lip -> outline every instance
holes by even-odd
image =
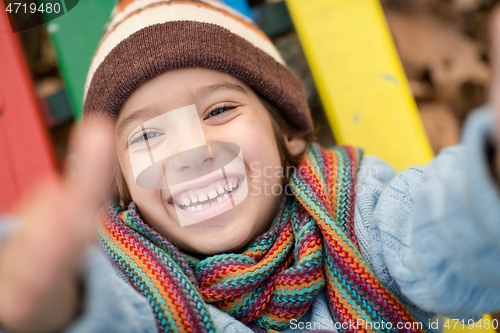
[[[239,186],[230,194],[229,199],[212,206],[203,209],[199,211],[190,211],[182,209],[173,202],[171,203],[174,207],[177,213],[178,214],[190,218],[188,219],[196,220],[199,222],[203,221],[209,218],[215,217],[235,207],[242,192],[241,189],[246,182],[246,176],[243,179],[239,181]]]
[[[246,198],[248,191],[248,187],[246,175],[242,179],[238,181],[238,185],[233,192],[231,192],[230,198],[215,205],[199,210],[186,210],[181,208],[173,201],[167,203],[175,210],[181,227],[203,222],[205,226],[207,222],[210,224],[216,221],[221,221],[216,217],[218,217],[233,209]]]
[[[171,189],[172,190],[168,196],[164,198],[169,204],[173,204],[173,198],[177,196],[186,191],[195,189],[200,188],[204,188],[216,181],[224,179],[221,172],[218,170],[214,171],[209,174],[178,185],[172,186]],[[226,178],[237,178],[240,182],[245,179],[246,176],[247,175],[233,172],[226,173]]]

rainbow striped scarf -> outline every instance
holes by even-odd
[[[128,278],[131,285],[148,299],[154,312],[160,332],[217,332],[206,304],[213,305],[244,323],[252,323],[264,328],[279,330],[289,326],[291,320],[302,317],[313,303],[318,292],[326,285],[331,313],[338,323],[344,323],[344,332],[406,331],[396,329],[396,323],[417,322],[417,320],[398,298],[378,281],[360,253],[354,231],[353,215],[355,178],[362,154],[360,150],[345,145],[327,151],[315,143],[289,182],[294,196],[285,196],[269,231],[259,237],[243,253],[217,255],[199,260],[183,253],[141,220],[134,202],[126,209],[110,202],[102,211],[102,219],[97,232],[99,241],[114,263]],[[394,323],[391,329],[372,328],[365,323],[383,323]],[[363,320],[364,325],[356,326],[358,320]],[[408,328],[407,332],[419,332]]]

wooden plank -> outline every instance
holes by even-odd
[[[73,7],[69,5],[69,0],[61,0],[65,8],[73,8],[62,15],[48,22],[48,14],[43,14],[47,22],[46,27],[57,55],[60,71],[65,83],[66,91],[68,95],[75,119],[80,120],[83,108],[83,95],[86,76],[93,56],[103,32],[105,25],[108,21],[116,0],[90,0],[80,1]],[[227,4],[240,11],[245,15],[250,16],[251,14],[250,9],[246,0],[224,0]],[[38,0],[41,3],[49,0]]]
[[[372,154],[380,157],[394,166],[396,170],[401,171],[411,166],[426,164],[434,157],[421,121],[382,10],[378,0],[286,0],[288,7],[315,80],[321,99],[335,138],[338,143],[352,144],[363,148],[366,154]],[[444,333],[461,332],[483,332],[494,333],[495,329],[484,327],[487,321],[491,322],[491,315],[486,315],[484,319],[472,328],[464,327],[461,323],[453,329],[444,328]],[[450,320],[450,326],[455,323]]]
[[[249,18],[252,18],[252,13],[249,5],[247,0],[220,0],[225,3],[227,3],[226,4]]]
[[[0,214],[9,212],[22,194],[44,175],[56,173],[56,166],[47,132],[42,120],[30,75],[17,35],[11,32],[7,15],[5,11],[4,3],[0,0],[0,98],[1,102],[0,111]]]
[[[377,0],[286,0],[289,10],[315,80],[326,114],[337,142],[352,144],[363,148],[366,154],[378,156],[389,163],[399,171],[411,166],[426,164],[432,159],[433,154],[419,116],[418,111],[385,20],[380,4]]]
[[[105,23],[107,23],[116,0],[92,0],[78,1],[75,5],[63,0],[64,8],[68,10],[65,14],[48,22],[49,17],[44,13],[44,18],[47,22],[46,27],[57,56],[60,73],[65,83],[66,90],[75,119],[80,120],[83,108],[83,96],[86,77],[91,61],[103,32]],[[47,0],[37,0],[41,3],[47,2]]]

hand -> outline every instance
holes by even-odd
[[[495,123],[494,128],[494,138],[497,149],[493,164],[493,168],[496,175],[496,180],[500,185],[500,5],[498,5],[492,13],[491,22],[491,50],[490,55],[491,69],[491,81],[489,95],[490,102],[494,110],[495,115],[494,118]]]
[[[89,118],[84,121],[82,134],[78,136],[75,129],[71,146],[78,163],[72,171],[72,177],[66,175],[63,179],[57,178],[45,179],[21,204],[17,212],[18,216],[23,223],[13,235],[3,242],[0,251],[0,327],[13,332],[51,332],[61,330],[71,322],[78,314],[80,301],[79,284],[82,255],[87,244],[92,238],[96,216],[108,193],[114,158],[112,131],[108,120]]]

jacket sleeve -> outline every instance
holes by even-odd
[[[117,275],[111,263],[97,247],[88,247],[86,254],[86,266],[83,273],[83,296],[80,315],[63,332],[80,333],[96,332],[97,333],[126,332],[134,333],[157,332],[156,321],[148,301],[121,278]],[[0,248],[3,239],[16,230],[19,225],[14,218],[0,218]],[[0,328],[0,333],[7,332]]]
[[[410,168],[398,174],[386,163],[375,157],[366,157],[359,168],[356,189],[355,214],[355,228],[361,251],[380,280],[406,303],[412,304],[425,311],[437,313],[453,318],[480,318],[484,313],[498,311],[500,307],[500,188],[494,179],[488,163],[487,150],[493,115],[487,108],[474,113],[466,123],[461,144],[444,149],[429,165]]]

